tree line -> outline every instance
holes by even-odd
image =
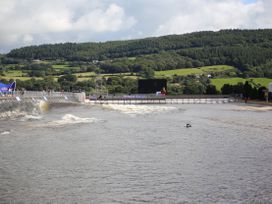
[[[173,35],[135,40],[119,41],[113,41],[101,43],[65,43],[49,45],[30,46],[12,50],[2,59],[2,63],[8,63],[23,60],[31,60],[35,59],[48,60],[56,60],[60,59],[72,62],[86,62],[90,63],[97,61],[96,65],[100,68],[101,72],[107,73],[128,72],[140,72],[144,69],[160,70],[164,70],[226,64],[236,67],[241,73],[241,77],[272,77],[272,29],[260,29],[258,30],[223,30],[216,32],[206,31],[180,35]]]
[[[46,91],[56,91],[79,92],[84,91],[88,94],[100,94],[102,90],[104,93],[115,94],[138,94],[138,80],[133,78],[128,78],[123,76],[95,77],[89,79],[85,81],[79,81],[75,75],[67,74],[60,77],[56,80],[51,76],[47,76],[40,79],[31,78],[30,80],[16,80],[17,87],[16,85],[17,90]],[[264,99],[264,92],[267,88],[256,85],[253,81],[247,81],[247,88],[245,89],[245,83],[239,83],[235,85],[226,84],[222,87],[220,91],[216,90],[216,87],[211,83],[210,79],[205,76],[201,76],[197,77],[193,75],[187,76],[178,76],[168,77],[167,82],[167,94],[171,95],[192,94],[198,94],[202,95],[205,94],[210,95],[219,94],[234,95],[241,97],[247,94],[247,97],[254,99]],[[0,79],[1,83],[11,83],[12,80],[8,81],[4,79]]]

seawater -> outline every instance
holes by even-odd
[[[0,203],[272,203],[272,112],[268,109],[251,108],[247,106],[234,104],[207,104],[181,105],[96,105],[53,107],[47,113],[32,115],[25,114],[18,117],[0,121]],[[185,128],[186,123],[191,123],[191,128]]]

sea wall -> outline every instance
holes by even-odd
[[[19,115],[24,112],[39,111],[41,111],[47,107],[51,104],[77,104],[84,103],[85,99],[85,93],[79,93],[59,92],[26,92],[22,93],[15,93],[7,95],[1,96],[0,97],[0,118],[7,117],[9,117]]]

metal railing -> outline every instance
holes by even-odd
[[[9,92],[0,94],[0,102],[7,101],[28,101],[33,100],[31,101],[42,100],[43,100],[51,102],[64,101],[70,102],[68,101],[77,102],[84,102],[85,100],[85,93],[81,93],[63,92],[59,92],[31,91],[16,91],[12,92]]]
[[[99,95],[101,96],[92,95],[88,97],[91,102],[101,104],[107,103],[128,104],[133,104],[146,103],[144,104],[151,103],[149,104],[158,103],[169,103],[184,104],[188,103],[192,104],[203,103],[228,103],[235,102],[238,100],[234,97],[229,95],[181,95],[175,96],[148,94],[125,95],[118,94],[120,95],[104,95],[106,96]]]

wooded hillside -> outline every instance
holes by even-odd
[[[100,64],[100,68],[106,73],[129,72],[138,72],[144,69],[150,69],[156,71],[183,68],[188,68],[223,64],[233,66],[237,68],[241,71],[243,77],[251,76],[254,77],[272,77],[272,29],[264,29],[260,30],[224,30],[216,32],[207,31],[205,32],[199,32],[181,35],[173,35],[160,37],[135,40],[121,41],[115,41],[100,43],[69,43],[49,45],[31,46],[12,50],[7,56],[8,58],[19,59],[28,59],[55,60],[60,59],[70,61],[79,61],[90,62],[98,60],[99,62],[104,61]]]

